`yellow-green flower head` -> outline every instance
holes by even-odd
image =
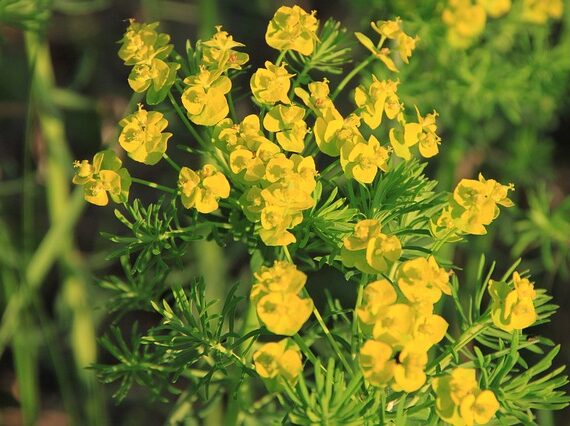
[[[478,3],[482,5],[486,11],[487,15],[493,18],[498,18],[505,15],[510,11],[512,4],[511,0],[478,0]]]
[[[341,147],[346,143],[353,143],[354,139],[362,140],[363,137],[358,128],[360,125],[360,118],[354,114],[349,115],[345,120],[335,109],[330,109],[325,111],[323,116],[317,118],[315,122],[314,129],[315,139],[320,151],[330,156],[335,157],[339,156]]]
[[[371,84],[367,87],[361,85],[356,88],[354,96],[355,102],[359,109],[357,113],[371,129],[375,129],[381,124],[383,115],[392,120],[399,114],[403,107],[396,93],[399,81],[387,80],[380,81],[373,75]]]
[[[184,91],[182,95],[182,102],[187,112],[188,118],[196,124],[206,126],[211,126],[215,125],[227,116],[229,108],[225,95],[231,90],[231,81],[227,76],[202,68],[197,75],[187,77],[183,82],[189,86]]]
[[[360,43],[367,49],[377,58],[384,63],[384,64],[390,71],[395,72],[399,72],[391,56],[391,51],[389,48],[385,47],[380,48],[376,46],[372,40],[364,34],[359,32],[354,33]]]
[[[227,152],[231,152],[237,149],[243,148],[255,152],[263,143],[272,143],[265,137],[261,128],[259,116],[252,114],[247,116],[238,124],[234,124],[229,117],[219,122],[214,130],[214,135],[213,139],[221,142],[221,149]]]
[[[278,50],[294,50],[305,56],[311,55],[314,49],[317,39],[316,32],[318,28],[318,21],[315,16],[315,12],[308,13],[296,5],[292,7],[283,6],[278,9],[269,24],[266,32],[265,39],[268,45]]]
[[[449,0],[447,8],[443,10],[442,19],[448,28],[447,38],[450,45],[455,48],[462,49],[466,49],[483,33],[486,23],[486,15],[485,8],[479,3],[474,4],[471,0]]]
[[[285,207],[273,205],[266,202],[266,206],[262,209],[260,218],[261,228],[259,234],[263,242],[269,246],[286,246],[297,241],[295,236],[287,230],[296,226],[302,222],[303,218],[302,213],[291,211]]]
[[[312,208],[315,203],[310,191],[306,184],[306,179],[298,173],[293,173],[286,176],[286,179],[282,179],[266,187],[262,192],[262,196],[267,204],[287,209],[293,211],[298,212]]]
[[[434,112],[422,117],[416,106],[417,119],[417,123],[405,123],[403,133],[403,142],[400,142],[396,136],[394,128],[390,129],[390,142],[395,154],[399,157],[408,160],[411,158],[410,147],[418,144],[420,154],[426,158],[434,157],[439,151],[439,146],[441,139],[436,133],[437,129],[436,118],[438,113]]]
[[[298,270],[296,265],[283,261],[275,261],[272,267],[262,267],[259,271],[254,274],[255,280],[251,293],[251,298],[254,302],[259,300],[260,297],[270,293],[288,293],[297,294],[302,290],[305,285],[307,278],[306,274]]]
[[[303,108],[294,105],[288,106],[282,105],[277,105],[269,110],[269,112],[264,116],[263,125],[265,129],[276,134],[277,143],[286,151],[299,153],[303,151],[304,147],[304,140],[308,131],[306,123],[303,120],[305,113]]]
[[[371,27],[380,35],[388,39],[395,39],[401,34],[402,30],[402,20],[398,17],[394,20],[389,20],[383,21],[371,22]]]
[[[432,387],[436,394],[436,411],[440,418],[451,425],[462,426],[480,425],[487,424],[493,417],[500,406],[493,392],[489,390],[480,390],[478,386],[474,369],[457,367],[451,373],[432,380]]]
[[[397,281],[400,289],[406,298],[413,303],[427,303],[434,304],[440,299],[442,293],[451,295],[451,288],[449,282],[449,273],[439,266],[433,257],[426,258],[420,257],[402,263],[399,268]]]
[[[108,195],[110,195],[112,200],[117,203],[125,203],[128,199],[129,190],[131,183],[131,178],[129,172],[124,168],[122,168],[122,162],[112,150],[106,150],[98,153],[93,157],[93,162],[91,165],[87,160],[77,161],[74,163],[75,175],[72,181],[75,184],[83,186],[85,200],[96,205],[103,206],[108,204]]]
[[[162,113],[153,111],[149,112],[144,109],[140,104],[138,111],[126,117],[119,122],[122,129],[119,139],[119,143],[124,150],[128,153],[129,157],[136,161],[151,165],[155,164],[161,159],[167,148],[167,141],[173,135],[170,133],[162,133],[168,124]]]
[[[262,189],[258,186],[253,186],[246,190],[242,195],[239,200],[241,206],[244,213],[248,220],[252,222],[259,222],[261,218],[261,213],[265,207],[265,202],[261,194]]]
[[[131,88],[137,93],[142,93],[151,88],[154,92],[158,92],[167,87],[170,88],[174,82],[176,76],[176,72],[180,67],[180,65],[176,63],[169,63],[157,58],[153,58],[147,62],[136,64],[132,69],[128,78],[128,82]]]
[[[393,351],[390,345],[381,341],[369,340],[364,343],[360,350],[359,362],[363,375],[367,382],[374,386],[381,387],[387,386],[391,381],[394,375],[394,371],[396,366],[396,362],[393,358]]]
[[[281,153],[279,146],[267,140],[266,142],[262,142],[255,151],[251,151],[245,148],[238,148],[230,153],[229,160],[230,169],[236,174],[240,174],[246,182],[258,182],[266,177],[266,168],[268,164],[273,158]]]
[[[220,72],[224,72],[229,69],[241,69],[244,64],[248,62],[249,58],[248,54],[241,52],[235,51],[234,48],[246,46],[240,42],[234,41],[233,36],[222,30],[222,26],[216,26],[216,32],[211,39],[201,43],[203,53],[202,62],[207,68],[216,70]]]
[[[557,20],[561,18],[563,13],[564,5],[562,0],[523,0],[523,6],[522,17],[524,21],[535,24],[545,24],[549,19],[553,19]]]
[[[277,66],[269,61],[265,61],[265,68],[259,68],[252,76],[250,82],[251,91],[257,101],[262,104],[267,105],[273,105],[278,102],[289,105],[291,102],[288,95],[291,83],[290,80],[293,75],[288,73],[284,64]]]
[[[296,154],[292,154],[290,157],[294,164],[294,170],[296,173],[295,179],[302,185],[304,192],[308,194],[312,194],[316,186],[316,180],[317,172],[315,162],[313,157],[311,156],[304,157],[300,155]]]
[[[427,352],[422,345],[417,345],[412,341],[405,346],[398,354],[396,365],[394,368],[394,383],[391,388],[396,391],[412,392],[417,390],[425,383],[426,379],[425,369],[428,359]]]
[[[333,102],[329,97],[330,91],[329,86],[329,82],[326,78],[321,81],[312,82],[308,84],[309,93],[301,88],[295,88],[295,94],[302,100],[304,104],[314,112],[316,117],[323,117],[326,111],[330,110],[340,116]]]
[[[533,285],[527,278],[521,278],[517,272],[513,272],[513,284],[514,288],[505,282],[489,281],[489,292],[492,298],[491,311],[493,322],[497,327],[509,332],[516,330],[520,330],[530,326],[536,321],[537,317],[533,301],[536,297],[536,293]]]
[[[416,312],[413,328],[413,333],[414,339],[419,345],[423,343],[427,349],[441,341],[444,337],[447,331],[449,325],[444,318],[431,312],[422,312],[421,310]]]
[[[379,169],[385,172],[388,170],[389,150],[381,146],[379,142],[374,135],[371,135],[367,143],[365,140],[358,141],[358,139],[351,141],[354,143],[346,143],[342,146],[341,153],[341,165],[347,177],[352,178],[363,184],[367,184],[372,183]]]
[[[256,304],[256,310],[259,320],[265,325],[267,329],[273,333],[281,335],[291,336],[297,333],[310,316],[313,309],[313,301],[309,298],[303,299],[296,294],[290,293],[273,292],[261,297]]]
[[[230,191],[230,186],[226,177],[211,164],[206,164],[197,172],[183,166],[179,174],[178,186],[181,194],[182,203],[186,209],[194,208],[201,213],[210,213],[218,209],[218,200],[228,198]]]
[[[393,348],[401,348],[407,341],[411,340],[413,328],[413,317],[414,313],[412,308],[408,305],[403,303],[397,303],[386,307],[380,310],[373,325],[372,334],[374,339],[383,341],[390,344]]]
[[[159,22],[149,24],[141,23],[137,23],[134,19],[130,19],[128,27],[123,37],[121,47],[118,53],[119,57],[124,61],[126,65],[135,65],[141,63],[148,62],[155,58],[160,59],[164,59],[169,55],[172,50],[173,46],[169,44],[170,36],[166,34],[156,32]]]
[[[303,368],[300,351],[296,345],[289,339],[284,339],[277,342],[266,343],[253,353],[253,360],[256,372],[264,379],[283,379],[294,385]]]
[[[377,273],[388,272],[393,263],[399,259],[402,253],[402,248],[400,240],[395,236],[390,236],[383,234],[381,234],[369,240],[366,250],[366,263]]]
[[[480,173],[479,180],[463,179],[457,185],[453,193],[453,197],[450,203],[451,209],[450,213],[455,225],[460,231],[471,234],[486,234],[485,226],[490,224],[499,214],[498,204],[505,207],[511,207],[514,205],[508,197],[508,191],[513,190],[513,184],[503,185],[492,179],[487,180]]]
[[[359,320],[365,324],[370,325],[374,324],[382,311],[388,306],[393,305],[397,299],[397,294],[391,283],[385,279],[381,279],[370,283],[364,288],[362,305],[356,309]]]

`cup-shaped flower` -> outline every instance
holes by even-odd
[[[278,105],[270,109],[265,116],[263,122],[264,128],[269,131],[276,133],[276,139],[280,146],[286,151],[299,153],[303,151],[304,147],[304,140],[308,131],[307,126],[303,119],[306,111],[302,108],[294,105],[290,106]]]
[[[372,333],[375,339],[383,341],[396,348],[401,347],[412,338],[413,327],[414,323],[413,310],[409,305],[402,303],[397,303],[386,307],[379,310],[378,314],[374,323]]]
[[[313,301],[309,298],[302,298],[296,294],[292,293],[273,292],[267,294],[259,299],[256,304],[256,311],[259,319],[266,327],[270,331],[276,334],[290,336],[296,334],[311,315],[313,308]]]
[[[466,425],[485,425],[492,419],[500,407],[499,403],[493,392],[489,390],[485,390],[467,396],[462,401],[460,407],[460,414],[462,419]]]
[[[153,58],[147,62],[136,64],[132,69],[127,81],[134,92],[142,93],[148,90],[147,100],[155,98],[161,100],[153,101],[153,105],[161,101],[167,94],[174,82],[176,77],[176,72],[180,67],[179,63],[167,62],[157,58]]]
[[[396,391],[412,392],[417,390],[425,383],[426,379],[425,369],[428,359],[427,352],[423,346],[411,341],[401,350],[397,356],[398,360],[394,369],[394,383],[391,387]]]
[[[205,164],[202,169],[197,172],[183,166],[179,174],[178,186],[181,194],[182,203],[186,209],[194,208],[201,213],[210,213],[216,210],[219,206],[218,201],[228,197],[230,193],[230,186],[226,177],[211,164]]]
[[[429,258],[419,257],[402,263],[399,267],[397,281],[400,289],[406,298],[413,303],[426,303],[433,304],[440,300],[442,292],[451,296],[451,288],[449,282],[449,273],[439,266],[434,258],[430,256]]]
[[[277,342],[266,343],[253,353],[253,360],[256,372],[264,379],[284,379],[290,383],[294,384],[302,371],[302,364],[301,355],[297,346],[289,339],[284,339]]]
[[[307,278],[306,274],[298,270],[296,265],[283,261],[275,261],[271,267],[261,267],[259,271],[254,274],[256,280],[252,288],[251,295],[251,299],[256,302],[265,295],[271,293],[297,294],[302,290],[305,285]]]
[[[225,31],[223,31],[221,26],[216,26],[216,32],[210,39],[201,43],[203,53],[202,62],[207,68],[220,72],[224,72],[230,69],[241,69],[244,64],[248,62],[249,58],[248,54],[234,50],[236,48],[245,46],[244,44],[236,41]]]
[[[225,95],[231,90],[231,81],[227,76],[202,68],[197,74],[186,78],[183,82],[189,86],[184,91],[182,95],[182,102],[187,112],[188,118],[196,124],[206,126],[211,126],[215,125],[227,116],[229,108]]]
[[[72,181],[75,184],[83,186],[85,200],[96,205],[103,206],[108,204],[108,195],[110,195],[112,200],[117,203],[127,202],[131,180],[130,173],[126,169],[122,167],[122,162],[112,150],[105,150],[94,155],[92,165],[86,160],[74,162],[75,175]]]
[[[367,87],[361,85],[355,89],[354,98],[356,104],[359,109],[358,114],[371,129],[376,129],[381,123],[384,115],[391,120],[395,118],[402,109],[402,105],[397,94],[398,81],[388,80],[379,81],[373,74],[371,84]]]
[[[530,326],[536,321],[537,317],[534,305],[534,301],[536,294],[533,284],[526,278],[521,278],[518,272],[513,272],[513,288],[506,282],[489,281],[489,292],[492,298],[491,311],[493,322],[496,326],[506,331],[520,330]]]
[[[154,165],[161,159],[167,148],[167,141],[173,135],[170,133],[162,133],[168,124],[162,113],[153,111],[146,111],[140,104],[138,111],[129,115],[120,121],[119,124],[122,128],[119,138],[119,143],[133,160],[150,165]]]
[[[388,272],[390,268],[400,257],[402,253],[402,248],[400,240],[395,236],[390,236],[383,234],[381,234],[369,240],[366,250],[366,260],[368,265],[377,273]]]
[[[122,43],[118,53],[119,57],[124,61],[126,65],[134,65],[152,60],[153,58],[164,59],[172,52],[173,45],[169,44],[170,38],[169,34],[159,33],[156,30],[159,24],[158,22],[148,24],[142,23],[137,23],[134,19],[130,19],[128,27],[121,41]]]
[[[294,93],[301,99],[305,105],[313,111],[316,117],[323,117],[328,110],[339,115],[340,115],[329,96],[330,92],[329,86],[329,82],[326,78],[321,81],[315,81],[308,84],[309,92],[299,87],[295,88]]]
[[[352,143],[345,143],[341,149],[341,165],[347,177],[352,178],[363,184],[369,184],[373,182],[379,169],[386,172],[388,168],[389,150],[382,146],[373,134],[371,135],[367,143],[364,139],[355,138]]]
[[[287,105],[291,103],[288,94],[291,84],[290,80],[293,75],[288,73],[284,65],[277,66],[269,61],[265,61],[265,68],[259,68],[252,76],[250,82],[251,91],[257,101],[265,105],[273,105],[278,102],[283,103]]]
[[[384,387],[390,383],[394,375],[394,371],[396,366],[396,362],[393,358],[393,351],[390,345],[381,341],[369,340],[364,343],[360,350],[359,359],[359,363],[364,377],[371,385],[379,387]]]
[[[293,7],[282,6],[276,12],[269,24],[266,32],[265,39],[268,45],[278,50],[294,50],[305,56],[311,55],[317,42],[317,37],[316,32],[318,28],[318,21],[315,16],[315,12],[308,13],[295,4]]]
[[[357,308],[357,314],[360,321],[368,325],[373,325],[376,321],[382,312],[387,307],[394,304],[397,299],[397,294],[391,283],[386,278],[369,283],[363,290],[363,298],[361,306]]]

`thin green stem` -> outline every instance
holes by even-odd
[[[230,115],[231,118],[234,123],[237,122],[237,116],[233,99],[232,92],[231,90],[230,90],[227,95],[227,99],[229,107]]]
[[[324,321],[322,317],[315,306],[313,309],[313,314],[314,314],[330,345],[333,350],[345,368],[351,375],[354,373],[352,368],[342,353],[338,345]]]
[[[317,365],[318,361],[318,360],[317,356],[313,353],[309,347],[304,341],[301,336],[297,333],[298,334],[292,335],[293,339],[305,355],[311,362],[313,365]]]
[[[353,354],[356,354],[358,346],[360,345],[360,330],[357,311],[362,303],[364,286],[368,280],[368,274],[361,274],[361,279],[358,284],[357,294],[357,298],[355,306],[353,313],[352,332],[351,347]]]
[[[140,184],[156,189],[172,194],[176,194],[178,190],[161,185],[141,179],[133,177],[131,177],[132,181],[132,182]]]
[[[165,153],[164,152],[163,157],[172,167],[172,168],[178,172],[181,170],[181,167],[175,162]]]
[[[277,66],[281,65],[282,62],[287,52],[287,50],[282,50],[284,51],[281,51],[276,60],[275,65]]]
[[[192,135],[201,146],[206,149],[207,147],[205,142],[198,132],[190,122],[178,104],[178,103],[170,91],[168,95],[170,101],[174,108],[177,114],[186,127]]]

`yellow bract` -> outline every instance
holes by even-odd
[[[302,100],[305,105],[313,111],[316,117],[323,117],[328,110],[339,115],[340,115],[336,109],[332,101],[329,96],[330,92],[329,86],[329,82],[326,78],[322,81],[309,83],[308,86],[309,92],[299,87],[295,88],[294,93]]]
[[[314,305],[310,298],[302,298],[298,295],[302,290],[306,282],[306,275],[297,269],[295,265],[281,261],[276,261],[272,267],[263,267],[254,275],[256,279],[251,292],[250,299],[255,305],[259,320],[273,333],[290,336],[296,334],[310,316]]]
[[[252,76],[250,82],[251,91],[257,101],[266,105],[273,105],[278,102],[289,104],[292,102],[288,99],[288,94],[291,84],[290,80],[293,75],[288,73],[284,65],[277,66],[269,61],[265,61],[265,68],[259,68]]]
[[[396,93],[399,81],[387,80],[380,81],[373,74],[372,82],[368,87],[362,86],[358,86],[355,91],[354,98],[355,102],[359,109],[357,113],[371,129],[375,129],[381,124],[383,115],[391,120],[395,118],[403,108]]]
[[[181,100],[187,112],[188,118],[196,124],[206,126],[211,126],[215,125],[227,116],[229,109],[225,95],[231,90],[231,80],[218,72],[212,72],[202,67],[198,74],[185,78],[184,83],[189,86],[184,90]]]
[[[140,104],[138,111],[122,119],[119,123],[122,128],[121,134],[119,136],[119,143],[133,160],[150,165],[154,165],[161,159],[167,148],[167,141],[173,135],[170,133],[162,133],[168,124],[162,113],[153,111],[149,112],[144,109]]]
[[[194,208],[201,213],[210,213],[214,211],[218,208],[218,202],[221,197],[223,199],[228,197],[230,193],[230,186],[225,176],[220,172],[211,164],[206,164],[200,171],[196,172],[186,167],[182,167],[179,174],[178,186],[181,193],[181,200],[185,208]]]
[[[390,129],[389,137],[391,145],[394,151],[395,155],[406,160],[411,159],[411,155],[410,148],[418,143],[419,152],[423,157],[428,158],[435,156],[439,151],[439,146],[441,139],[436,133],[437,129],[436,118],[438,113],[434,112],[422,117],[416,106],[417,119],[417,123],[405,123],[403,127],[403,140],[397,138],[394,128]]]
[[[448,26],[448,31],[447,36],[449,44],[453,47],[463,49],[467,48],[483,33],[486,23],[486,15],[485,8],[480,4],[474,4],[469,0],[449,0],[447,8],[443,11],[442,18],[443,22]]]
[[[432,386],[437,395],[436,402],[436,410],[440,418],[451,425],[462,426],[483,425],[491,421],[500,406],[493,392],[489,390],[480,390],[477,383],[474,369],[464,368],[456,368],[450,374],[439,377],[432,380]]]
[[[114,202],[119,203],[123,203],[127,201],[131,182],[131,178],[128,171],[122,167],[122,162],[111,149],[94,154],[92,165],[86,160],[74,162],[75,174],[72,181],[75,184],[83,186],[85,200],[96,205],[103,206],[108,204],[108,193]]]
[[[120,58],[124,61],[126,65],[134,65],[151,61],[153,59],[166,59],[174,46],[169,43],[171,37],[167,34],[155,32],[159,24],[158,22],[149,24],[137,23],[134,19],[130,19],[128,27],[123,37],[121,47],[118,54]]]
[[[489,292],[492,298],[491,311],[493,322],[496,326],[506,331],[520,330],[530,326],[536,321],[537,317],[533,301],[536,296],[533,284],[526,278],[521,278],[517,272],[513,272],[513,284],[514,288],[507,283],[490,280],[489,285]]]
[[[318,28],[318,21],[315,17],[315,12],[308,13],[298,6],[291,7],[283,6],[278,9],[269,24],[266,32],[265,39],[268,45],[278,50],[293,50],[307,56],[312,54],[317,40],[316,32]]]
[[[425,258],[421,257],[403,262],[398,271],[398,286],[406,298],[413,303],[428,303],[433,304],[440,300],[442,292],[451,296],[451,288],[449,282],[449,275],[445,269],[439,267],[439,266],[433,257]]]
[[[282,378],[293,385],[302,371],[302,364],[301,355],[297,346],[290,339],[284,339],[277,342],[266,343],[253,353],[253,360],[256,372],[264,379],[277,379],[278,382]]]
[[[303,151],[304,147],[304,140],[308,131],[307,126],[303,119],[305,112],[303,108],[296,106],[277,105],[271,109],[265,116],[263,122],[264,128],[269,131],[276,133],[276,139],[280,146],[286,151],[299,153]]]
[[[343,245],[341,251],[341,259],[343,264],[347,267],[355,267],[365,273],[376,274],[388,271],[392,264],[400,257],[402,250],[401,244],[399,240],[396,236],[389,236],[380,232],[380,226],[378,221],[373,219],[369,219],[358,222],[355,226],[353,234],[344,239]]]
[[[239,42],[233,40],[233,36],[229,35],[226,31],[222,31],[222,26],[216,26],[216,32],[211,39],[202,43],[202,49],[203,53],[202,62],[207,68],[220,72],[224,72],[230,69],[241,69],[244,64],[248,62],[249,58],[248,54],[233,50],[237,47],[244,47],[245,45]]]
[[[350,141],[345,142],[341,149],[341,165],[347,177],[352,178],[363,184],[368,184],[372,183],[379,169],[387,173],[388,169],[389,150],[381,146],[379,142],[374,135],[371,135],[368,142],[357,137]]]

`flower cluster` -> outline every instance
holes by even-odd
[[[132,18],[122,41],[119,56],[126,64],[133,66],[128,79],[129,84],[135,93],[142,93],[148,90],[147,99],[154,99],[153,103],[158,103],[166,96],[176,77],[176,73],[180,66],[177,62],[166,62],[174,46],[169,44],[170,36],[166,34],[157,32],[158,23],[146,24],[138,23]]]
[[[513,203],[508,197],[508,191],[515,189],[512,184],[503,185],[492,179],[485,179],[481,173],[478,180],[468,179],[462,179],[456,187],[449,202],[448,207],[444,210],[434,226],[435,235],[458,233],[481,235],[486,234],[486,228],[500,213],[498,206],[513,207]]]
[[[230,186],[228,181],[224,175],[216,169],[214,165],[210,164],[206,164],[197,172],[186,167],[182,167],[179,173],[178,185],[181,195],[181,201],[185,208],[194,208],[201,213],[210,213],[218,209],[218,202],[220,198],[224,199],[228,197],[230,193]]]
[[[256,280],[252,288],[250,298],[255,305],[258,317],[268,330],[276,334],[292,336],[297,333],[310,316],[313,309],[313,301],[309,298],[300,298],[299,293],[303,290],[307,278],[305,274],[297,269],[296,265],[283,261],[276,261],[272,267],[262,267],[255,275]]]
[[[511,0],[478,0],[474,2],[470,0],[449,0],[447,5],[442,14],[442,19],[448,28],[447,35],[448,41],[451,46],[460,49],[465,49],[471,46],[484,32],[488,17],[495,19],[504,16],[511,10],[512,4]],[[538,24],[544,24],[549,19],[560,19],[563,11],[563,0],[522,0],[522,12],[520,18],[523,22]]]
[[[265,382],[269,389],[276,390],[279,388],[280,381],[285,380],[293,385],[302,371],[302,361],[300,352],[296,344],[289,339],[284,339],[277,342],[266,343],[257,350],[253,355],[253,360],[256,371]]]
[[[364,376],[369,383],[382,388],[389,385],[396,391],[412,392],[420,388],[426,381],[425,369],[428,359],[428,350],[444,338],[448,325],[447,320],[433,312],[435,303],[439,301],[442,293],[451,294],[448,273],[436,263],[435,259],[418,258],[404,262],[400,265],[397,276],[397,284],[403,297],[399,296],[394,287],[386,278],[369,283],[364,290],[362,306],[357,307],[356,311],[364,333],[372,337],[361,347],[359,361]]]
[[[167,148],[167,141],[173,135],[170,133],[162,133],[168,124],[162,113],[153,111],[149,112],[145,110],[143,106],[139,104],[138,111],[122,119],[119,124],[122,128],[118,141],[121,146],[133,160],[150,165],[154,165],[161,159]]]
[[[476,378],[476,373],[474,369],[466,368],[455,368],[450,374],[439,377],[432,380],[432,386],[437,395],[436,402],[436,409],[439,416],[446,422],[452,425],[461,426],[483,425],[488,423],[493,417],[499,408],[499,404],[493,391],[489,390],[480,390]]]
[[[536,293],[533,285],[527,278],[521,278],[517,272],[514,272],[512,278],[513,286],[510,286],[507,282],[489,281],[489,293],[492,299],[491,312],[493,322],[497,327],[509,332],[516,330],[521,330],[531,325],[535,322],[537,317],[533,301],[536,297]]]
[[[74,162],[75,175],[72,180],[74,184],[83,186],[85,200],[95,205],[104,206],[108,204],[108,193],[114,202],[122,203],[127,201],[131,180],[128,170],[122,167],[122,162],[112,150],[106,150],[95,154],[91,165],[88,160],[78,161]]]
[[[316,33],[318,26],[318,22],[315,16],[315,12],[308,13],[295,4],[293,7],[282,6],[276,12],[269,24],[266,32],[265,39],[268,45],[278,50],[291,50],[296,51],[303,55],[311,55],[314,49],[317,39]]]
[[[359,222],[355,225],[353,234],[344,239],[341,251],[341,258],[343,265],[350,268],[353,267],[364,273],[376,274],[383,273],[387,273],[392,265],[400,258],[402,251],[400,240],[395,236],[390,236],[382,233],[379,221],[374,219],[367,219]]]

